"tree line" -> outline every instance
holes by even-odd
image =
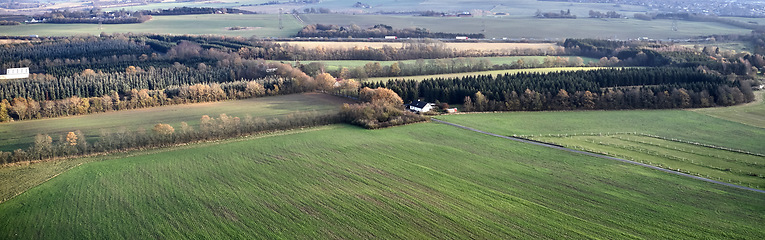
[[[389,65],[383,65],[379,62],[371,62],[361,66],[350,68],[341,68],[337,70],[326,70],[326,65],[321,62],[313,62],[305,64],[296,61],[295,66],[299,68],[304,72],[312,76],[321,73],[326,72],[343,79],[366,79],[372,77],[387,77],[410,76],[483,71],[513,69],[540,68],[565,67],[594,66],[609,66],[613,64],[610,60],[605,60],[602,62],[592,62],[587,65],[581,57],[559,57],[549,56],[544,58],[540,61],[534,58],[526,59],[519,59],[512,63],[494,64],[488,59],[465,58],[429,59],[427,60],[419,59],[413,62],[395,62]]]
[[[478,33],[454,33],[432,32],[424,28],[404,29],[394,29],[393,27],[383,24],[378,24],[369,28],[364,29],[354,24],[349,26],[345,26],[318,24],[309,24],[299,31],[296,35],[298,37],[314,37],[337,38],[346,38],[350,37],[357,38],[383,38],[386,36],[396,36],[400,38],[426,38],[453,39],[459,36],[464,36],[475,39],[481,39],[485,38],[484,34]]]
[[[200,123],[196,128],[186,123],[182,122],[177,130],[171,125],[159,123],[149,130],[141,128],[137,129],[128,129],[124,127],[115,131],[102,130],[97,140],[92,142],[87,140],[86,135],[79,130],[58,136],[56,141],[48,134],[38,134],[29,148],[16,150],[11,152],[0,152],[0,164],[5,164],[28,161],[67,157],[82,156],[90,154],[169,146],[185,143],[230,138],[266,132],[339,123],[341,119],[338,114],[325,114],[314,112],[303,112],[272,119],[254,118],[249,116],[242,118],[229,116],[222,114],[217,118],[205,115],[200,119]]]
[[[728,106],[752,101],[754,97],[749,81],[731,82],[722,77],[687,68],[628,68],[626,69],[605,69],[586,71],[547,73],[523,73],[515,74],[470,76],[459,78],[440,78],[421,81],[407,80],[391,80],[387,82],[365,83],[365,87],[386,87],[394,91],[406,101],[412,101],[420,99],[431,102],[437,101],[452,104],[466,103],[467,110],[525,110],[529,111],[571,109],[629,109]]]

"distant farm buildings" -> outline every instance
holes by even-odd
[[[6,74],[4,75],[0,75],[0,79],[19,79],[28,78],[29,76],[29,69],[28,67],[26,68],[11,68],[6,70]]]

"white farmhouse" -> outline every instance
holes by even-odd
[[[410,111],[420,113],[427,112],[433,109],[434,104],[421,101],[416,101],[406,105],[404,106]]]
[[[17,79],[28,78],[29,76],[29,68],[27,67],[25,68],[13,68],[7,69],[6,74],[7,75],[0,75],[0,79]]]

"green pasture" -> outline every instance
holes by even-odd
[[[304,111],[335,112],[339,111],[339,106],[346,100],[337,97],[321,94],[297,94],[208,103],[173,105],[141,109],[110,112],[76,116],[11,122],[0,124],[0,150],[7,151],[28,147],[32,142],[36,134],[48,134],[58,141],[58,135],[63,135],[71,131],[80,130],[91,139],[97,138],[103,129],[108,131],[117,130],[123,127],[132,130],[139,128],[150,129],[157,123],[164,123],[179,128],[181,122],[186,122],[192,126],[196,126],[203,115],[214,117],[224,114],[234,117],[244,117],[248,115],[267,119],[276,118],[292,113]]]
[[[686,143],[645,136],[630,134],[599,135],[560,135],[556,134],[530,137],[535,140],[557,144],[576,149],[594,152],[648,164],[724,182],[728,182],[754,188],[765,189],[765,157],[743,153],[717,149]]]
[[[691,111],[711,116],[722,119],[738,122],[756,127],[765,128],[765,104],[763,101],[763,96],[765,93],[761,92],[755,92],[757,99],[755,102],[743,105],[725,107],[709,108],[693,109]]]
[[[364,27],[370,27],[377,24],[384,23],[395,28],[408,28],[421,27],[436,32],[477,33],[483,32],[487,38],[525,38],[559,40],[570,38],[636,39],[642,37],[657,39],[686,39],[692,37],[716,34],[749,34],[751,30],[731,26],[717,23],[678,21],[677,26],[679,31],[672,31],[672,20],[662,20],[646,21],[634,19],[593,19],[586,16],[575,19],[541,19],[533,17],[533,12],[529,15],[502,17],[487,16],[483,17],[461,18],[430,17],[383,15],[351,15],[329,14],[314,14],[302,15],[303,20],[308,24],[314,23],[344,25],[354,24]]]
[[[108,33],[149,33],[172,34],[195,34],[200,35],[209,34],[229,36],[258,37],[285,37],[292,36],[303,27],[297,20],[288,15],[284,16],[283,21],[284,29],[278,29],[277,15],[259,14],[250,15],[228,14],[208,14],[204,15],[162,16],[154,16],[152,20],[139,24],[103,24],[100,29],[98,24],[25,24],[13,26],[0,26],[1,35],[22,36],[30,35],[51,36],[65,36],[83,34],[97,35],[103,32]],[[231,31],[225,28],[234,26],[247,27],[252,27],[255,29]]]
[[[599,69],[602,67],[561,67],[557,68],[538,68],[520,69],[502,70],[482,71],[478,72],[456,73],[445,74],[427,75],[412,76],[396,77],[384,77],[368,78],[362,82],[372,82],[387,81],[393,79],[404,79],[411,80],[409,79],[420,81],[427,79],[436,78],[456,78],[468,76],[483,75],[511,74],[524,73],[539,73],[562,72],[569,71],[590,70]]]
[[[519,112],[485,113],[438,116],[439,119],[499,134],[511,136],[516,135],[581,134],[609,134],[619,132],[628,132],[657,135],[663,137],[695,142],[765,154],[765,129],[721,119],[690,111],[680,110],[625,110],[621,111],[570,111],[548,112]]]
[[[417,60],[387,61],[352,60],[317,60],[315,61],[298,61],[302,64],[308,64],[312,62],[319,62],[324,63],[327,71],[337,71],[344,67],[349,69],[359,67],[363,67],[368,63],[379,62],[383,66],[389,66],[397,62],[408,64],[415,64]],[[493,65],[499,65],[506,64],[510,65],[522,59],[524,62],[535,61],[542,63],[547,56],[511,56],[509,57],[488,57],[464,58],[465,59],[471,59],[477,63],[479,60],[488,60]],[[585,64],[598,61],[598,59],[583,57],[582,58]],[[424,59],[426,64],[433,59]],[[563,58],[571,59],[572,57],[563,56]],[[454,58],[451,60],[455,60],[458,58]]]
[[[613,4],[595,4],[528,0],[515,0],[511,2],[499,0],[475,1],[453,0],[415,0],[409,1],[387,0],[361,2],[371,5],[369,9],[355,8],[352,7],[358,0],[324,0],[317,3],[304,5],[281,5],[288,9],[295,8],[299,10],[305,7],[324,8],[328,8],[334,12],[347,13],[374,13],[382,11],[393,12],[426,11],[428,10],[451,13],[456,13],[466,11],[480,10],[496,12],[503,12],[508,13],[512,16],[518,15],[523,16],[533,16],[537,9],[539,9],[545,12],[565,10],[570,9],[572,13],[580,17],[588,17],[589,10],[597,10],[603,12],[614,10],[630,16],[635,12],[643,12],[649,9],[645,7],[625,5],[616,6]],[[244,7],[245,9],[254,10],[263,9],[258,7]]]
[[[26,239],[153,238],[201,238],[224,239],[238,238],[387,239],[467,239],[554,238],[683,239],[716,238],[759,239],[765,234],[765,199],[761,194],[700,181],[627,164],[510,141],[435,123],[424,123],[379,130],[364,130],[353,126],[337,125],[271,135],[94,158],[0,205],[0,238]],[[4,176],[2,185],[12,184]]]

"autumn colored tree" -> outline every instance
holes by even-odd
[[[317,83],[319,89],[323,90],[328,91],[332,90],[335,86],[336,81],[334,77],[331,74],[327,73],[321,73],[316,76],[315,79]]]
[[[66,136],[66,141],[69,146],[76,146],[78,142],[78,136],[73,132],[68,132]]]

